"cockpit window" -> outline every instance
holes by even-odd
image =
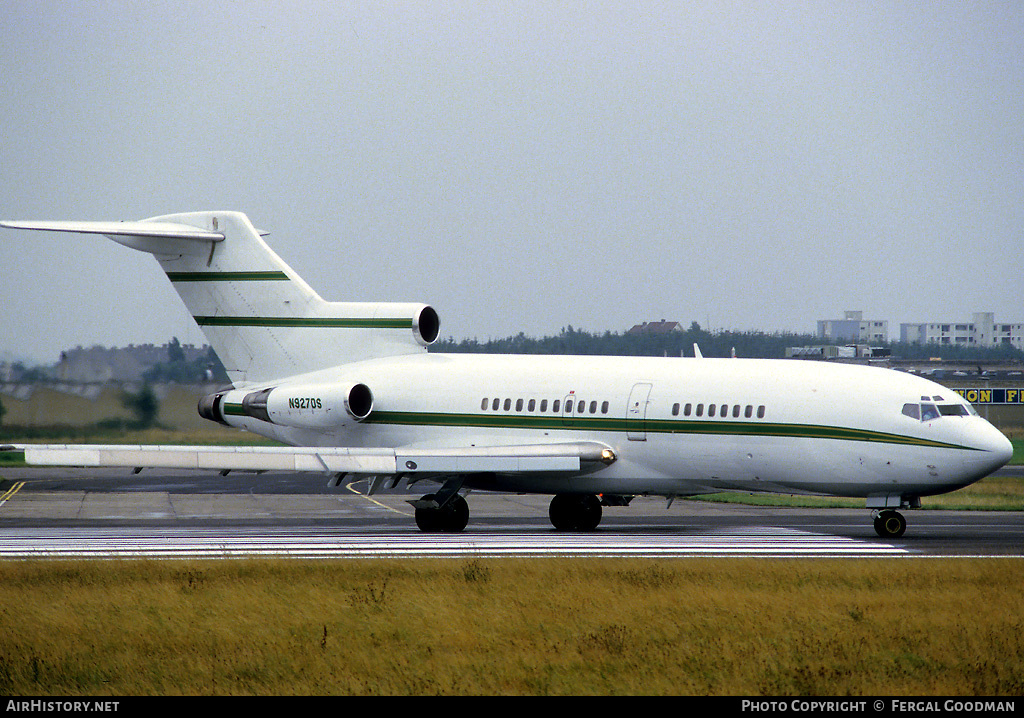
[[[905,403],[902,408],[902,414],[913,419],[923,421],[931,421],[943,416],[958,416],[977,415],[976,411],[970,404],[954,403],[936,404],[928,402],[922,402],[921,404],[913,403]]]

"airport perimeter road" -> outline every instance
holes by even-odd
[[[691,556],[1024,556],[1024,514],[1016,512],[907,511],[908,533],[899,541],[884,541],[875,536],[867,509],[783,509],[676,500],[669,509],[663,499],[636,498],[629,507],[606,508],[599,530],[584,535],[554,532],[547,517],[548,496],[470,493],[471,518],[465,533],[454,535],[422,534],[416,529],[408,499],[419,495],[421,490],[364,496],[349,489],[330,489],[322,476],[230,474],[226,476],[181,472],[144,472],[136,476],[122,470],[6,469],[0,492],[0,556],[83,555],[229,556],[234,555],[353,556],[544,555]]]

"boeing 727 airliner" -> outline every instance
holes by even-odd
[[[125,246],[154,255],[228,371],[232,385],[200,400],[199,411],[204,418],[278,440],[282,447],[216,447],[96,445],[24,445],[29,464],[316,472],[328,475],[332,484],[369,479],[370,492],[401,482],[433,481],[439,488],[412,503],[420,530],[458,532],[466,527],[470,511],[463,494],[473,489],[553,495],[548,513],[556,530],[583,531],[597,528],[604,506],[624,506],[636,496],[676,497],[725,491],[802,493],[864,498],[880,537],[899,538],[907,525],[898,509],[919,507],[921,497],[960,489],[1003,466],[1013,454],[1010,442],[956,393],[931,381],[887,369],[817,362],[722,358],[561,357],[427,353],[439,330],[438,313],[425,304],[326,302],[269,248],[244,213],[197,212],[126,222],[1,222],[7,228],[106,235]]]

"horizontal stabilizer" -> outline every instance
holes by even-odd
[[[159,238],[218,242],[224,240],[225,236],[222,232],[211,231],[184,224],[165,222],[135,221],[116,222],[106,221],[0,221],[0,227],[8,228],[58,232],[67,232],[113,236]]]
[[[415,473],[444,474],[544,472],[573,472],[581,470],[581,462],[611,461],[614,456],[607,446],[593,442],[575,442],[565,444],[429,449],[302,447],[116,445],[39,445],[29,444],[4,448],[24,451],[26,463],[31,465],[97,467],[306,472],[387,475]]]

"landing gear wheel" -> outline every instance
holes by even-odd
[[[457,533],[463,531],[468,523],[469,513],[468,504],[462,496],[456,494],[441,508],[415,508],[415,520],[420,530],[424,532],[436,532]],[[429,501],[434,499],[434,494],[429,494],[422,497],[422,501]]]
[[[555,529],[561,531],[592,531],[599,525],[602,515],[601,502],[595,495],[559,494],[553,497],[549,507],[549,517]]]
[[[881,538],[894,539],[902,537],[906,531],[907,525],[906,519],[899,512],[892,510],[887,510],[879,513],[874,520],[874,528],[876,532]]]

